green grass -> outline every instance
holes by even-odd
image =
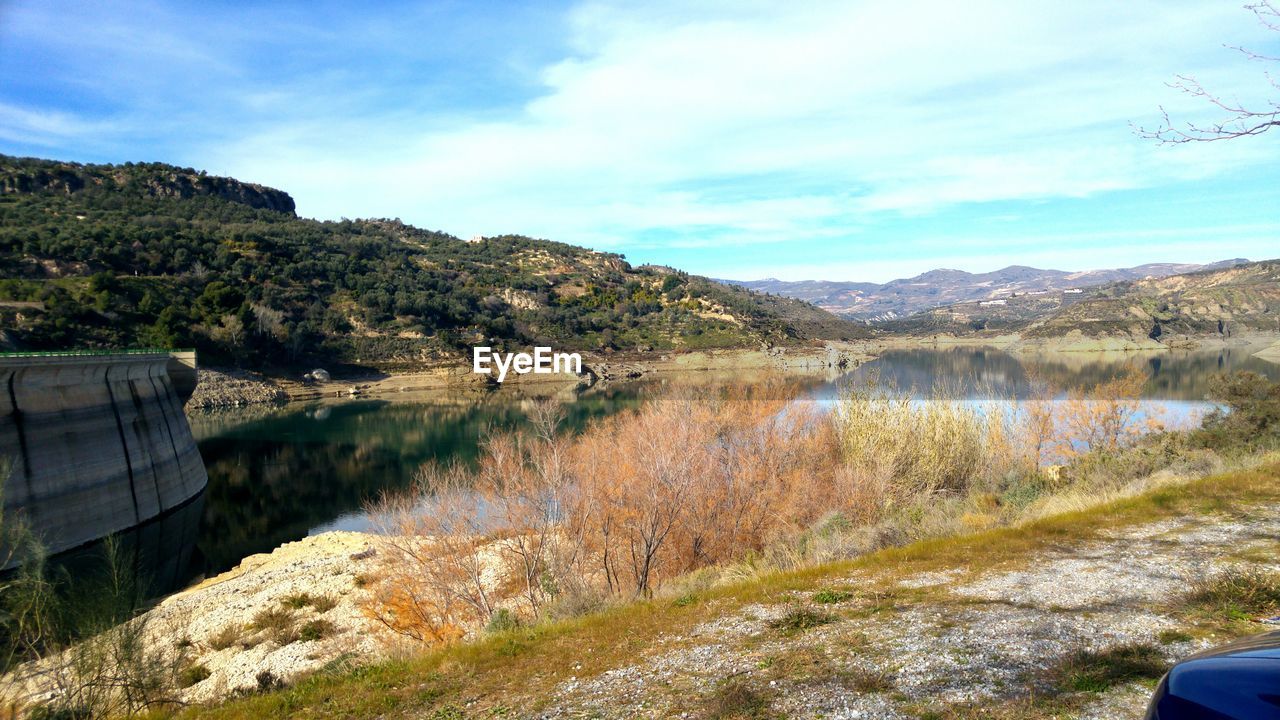
[[[1100,651],[1078,651],[1065,658],[1051,673],[1059,689],[1066,691],[1100,693],[1119,685],[1138,680],[1154,680],[1160,678],[1169,667],[1160,648],[1150,644],[1128,644]]]
[[[1182,600],[1182,606],[1192,614],[1218,621],[1248,621],[1262,617],[1273,616],[1280,612],[1280,573],[1256,569],[1233,568],[1198,582]]]
[[[650,653],[671,651],[669,639],[689,632],[696,626],[755,603],[778,604],[794,593],[811,594],[856,572],[874,573],[889,580],[927,571],[963,567],[995,569],[1017,567],[1037,552],[1065,543],[1091,540],[1106,530],[1186,515],[1247,511],[1254,506],[1280,501],[1280,463],[1211,476],[1087,510],[1050,517],[1022,526],[929,540],[827,565],[765,575],[743,582],[698,591],[698,602],[678,608],[670,600],[641,602],[611,607],[600,613],[532,626],[428,652],[419,656],[313,675],[284,690],[237,699],[215,707],[184,709],[182,717],[233,720],[267,717],[339,718],[371,716],[388,718],[428,717],[439,708],[467,705],[469,713],[483,717],[489,707],[518,707],[530,714],[544,708],[553,688],[570,677],[591,678],[611,669],[643,661]],[[1019,703],[1018,708],[992,713],[993,717],[1056,717],[1062,707],[1059,700]],[[984,713],[952,707],[934,717],[985,717]],[[1154,662],[1142,672],[1155,672]]]
[[[822,604],[834,604],[846,601],[853,597],[853,593],[847,591],[843,591],[828,589],[824,589],[813,594],[812,599],[814,602]]]
[[[674,607],[687,607],[694,604],[698,601],[698,597],[696,593],[691,592],[683,594],[671,602]]]
[[[768,626],[784,633],[795,633],[835,622],[837,618],[833,614],[802,605],[793,605],[779,618],[769,621]]]

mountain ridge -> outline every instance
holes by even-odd
[[[1026,293],[1001,299],[959,302],[877,324],[877,329],[886,334],[918,337],[944,335],[971,337],[1019,336],[1023,339],[1051,343],[1073,337],[1152,345],[1158,343],[1167,347],[1194,343],[1207,337],[1224,339],[1254,335],[1274,336],[1280,333],[1280,260],[1264,260],[1157,277],[1120,281],[1081,289],[1077,292]]]
[[[1247,258],[1234,258],[1210,263],[1148,263],[1131,267],[1074,271],[1038,268],[1015,264],[983,273],[975,273],[949,268],[937,268],[911,277],[894,279],[884,283],[849,281],[783,281],[772,278],[750,281],[720,280],[758,291],[803,300],[838,315],[869,323],[887,322],[955,303],[997,299],[1023,293],[1048,292],[1101,286],[1113,282],[1164,277],[1192,272],[1225,268],[1247,263]]]

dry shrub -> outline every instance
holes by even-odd
[[[239,643],[242,639],[244,635],[244,629],[240,624],[232,623],[225,626],[206,639],[206,643],[212,650],[221,650],[229,648]]]
[[[293,611],[286,606],[264,608],[255,614],[250,624],[252,630],[265,634],[279,645],[287,645],[298,640],[297,619]]]
[[[983,413],[978,407],[947,397],[936,397],[922,403],[904,391],[867,384],[850,388],[839,401],[836,414],[847,470],[852,478],[873,484],[884,502],[891,504],[922,494],[967,491],[976,481],[989,477],[999,453],[993,452],[992,440],[999,441],[1001,451],[1004,445],[1003,417]]]
[[[462,628],[489,623],[504,600],[537,617],[551,598],[561,593],[561,574],[554,571],[564,550],[559,515],[568,481],[564,460],[568,440],[556,435],[562,416],[558,405],[540,402],[532,411],[533,431],[528,435],[491,436],[484,444],[483,460],[475,472],[458,465],[443,467],[428,464],[419,471],[415,494],[385,498],[371,511],[383,529],[383,575],[364,609],[366,614],[395,633],[425,642],[446,642],[462,636]]]
[[[731,677],[716,689],[704,703],[699,717],[705,720],[761,720],[775,716],[771,709],[771,694],[760,690],[740,677]]]
[[[420,482],[431,485],[419,494],[383,498],[375,516],[383,523],[379,554],[382,570],[362,607],[364,614],[394,633],[424,642],[439,643],[462,637],[461,627],[475,622],[487,622],[494,608],[491,589],[484,577],[490,564],[483,555],[484,539],[477,524],[484,522],[476,499],[465,485],[466,478],[457,470],[420,476]]]
[[[833,467],[838,466],[838,445],[829,423],[802,407],[790,405],[791,396],[774,384],[752,391],[740,390],[700,396],[691,401],[657,400],[631,413],[612,417],[587,431],[573,447],[574,489],[572,504],[566,507],[566,528],[576,547],[575,559],[584,577],[597,577],[614,593],[648,596],[664,580],[700,567],[735,560],[745,552],[762,550],[773,535],[807,526],[836,503]]]
[[[447,619],[448,613],[430,600],[424,588],[412,582],[412,576],[405,575],[398,578],[385,579],[370,600],[362,606],[363,614],[397,635],[432,645],[449,643],[462,638],[465,633],[459,625]]]
[[[1070,390],[1062,406],[1056,451],[1060,457],[1071,458],[1090,453],[1113,453],[1131,444],[1145,433],[1160,428],[1159,418],[1141,415],[1141,393],[1148,376],[1135,364],[1116,377],[1088,388]]]
[[[499,611],[520,623],[584,612],[617,598],[652,597],[664,584],[711,566],[720,568],[696,581],[714,582],[854,555],[877,547],[991,527],[1016,520],[1062,484],[1059,474],[1038,469],[1054,444],[1101,453],[1125,450],[1142,427],[1136,404],[1144,377],[1136,370],[1058,403],[1046,383],[1030,401],[1032,409],[974,405],[945,394],[926,400],[869,384],[848,389],[831,413],[795,401],[794,391],[777,382],[751,388],[708,389],[688,398],[662,397],[596,422],[576,437],[559,432],[562,410],[550,401],[534,405],[527,431],[487,437],[476,468],[425,466],[419,473],[416,493],[384,499],[371,511],[384,530],[380,575],[364,611],[395,633],[426,642],[446,642],[491,623]],[[686,581],[682,595],[698,591]]]
[[[787,634],[792,634],[837,621],[837,617],[831,613],[801,604],[792,604],[783,615],[768,622],[769,627]]]
[[[1058,414],[1055,399],[1060,391],[1052,382],[1035,370],[1028,370],[1029,393],[1020,400],[1016,421],[1017,441],[1020,444],[1025,464],[1032,468],[1036,468],[1055,459],[1054,450],[1057,444],[1058,426]]]

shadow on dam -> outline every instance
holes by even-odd
[[[0,354],[0,457],[5,467],[3,510],[6,518],[21,518],[48,554],[54,570],[73,580],[94,576],[104,563],[102,538],[111,537],[116,569],[128,569],[132,580],[151,596],[176,589],[188,577],[203,507],[207,475],[182,407],[195,385],[195,353],[190,351],[110,351]]]
[[[195,569],[202,565],[197,547],[201,521],[205,506],[205,493],[201,493],[186,503],[140,525],[111,535],[109,544],[105,538],[60,553],[50,558],[48,564],[55,578],[64,578],[74,591],[107,582],[110,572],[121,570],[141,601],[160,597],[183,589],[192,581]]]

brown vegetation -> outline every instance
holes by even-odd
[[[1136,370],[1058,401],[1049,387],[1014,412],[1009,405],[975,406],[941,394],[923,402],[902,391],[869,384],[848,389],[829,413],[799,401],[779,383],[705,392],[694,398],[659,397],[632,411],[601,420],[576,437],[559,431],[560,408],[551,402],[536,406],[528,432],[489,437],[477,466],[423,467],[415,494],[386,498],[370,511],[385,529],[382,575],[365,613],[396,633],[428,643],[449,642],[481,627],[506,627],[493,621],[500,610],[523,622],[575,614],[617,600],[649,597],[676,577],[688,586],[700,568],[737,566],[740,572],[812,564],[918,538],[997,526],[1026,516],[1036,500],[1060,484],[1040,466],[1046,461],[1121,455],[1153,426],[1138,416],[1138,394],[1146,377]],[[677,593],[696,598],[696,585]]]

